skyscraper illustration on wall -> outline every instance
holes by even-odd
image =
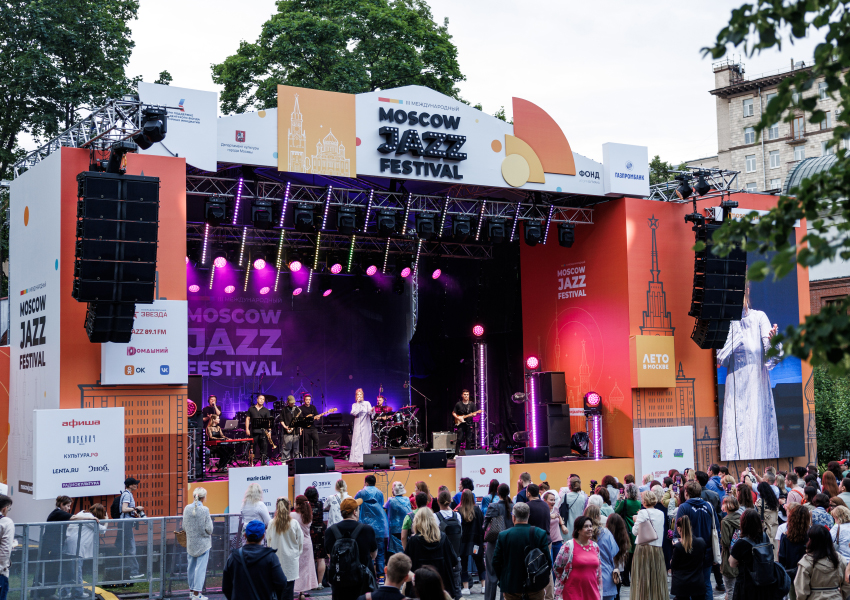
[[[303,126],[303,118],[297,93],[296,93],[288,133],[288,171],[295,172],[351,177],[351,161],[345,157],[345,147],[333,134],[330,130],[323,138],[316,142],[316,154],[310,157],[307,156],[307,134]]]
[[[647,310],[643,312],[643,323],[640,329],[642,335],[672,336],[674,332],[671,315],[666,308],[666,297],[660,277],[656,233],[659,222],[653,215],[648,221],[651,230],[652,244],[651,257],[652,261],[651,272],[652,278],[649,282],[647,294]]]

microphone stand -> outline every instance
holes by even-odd
[[[417,389],[408,381],[405,385],[417,393],[423,398],[424,398],[426,402],[431,402],[431,399],[427,397],[427,396]],[[426,424],[425,439],[425,446],[428,446],[427,442],[428,424],[428,415],[427,404],[424,405],[425,413]]]

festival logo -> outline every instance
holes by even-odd
[[[240,143],[244,143],[246,140],[246,132],[244,131],[237,130],[235,133],[235,141]]]
[[[663,458],[663,451],[661,450],[653,450],[653,459],[659,459]]]

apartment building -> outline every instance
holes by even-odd
[[[817,96],[819,108],[826,112],[826,120],[818,124],[809,122],[801,111],[792,111],[797,115],[791,123],[780,121],[769,128],[757,139],[755,127],[768,103],[777,92],[778,85],[785,79],[812,68],[804,62],[792,63],[787,68],[747,78],[742,64],[731,60],[714,63],[715,88],[709,92],[715,97],[718,139],[718,163],[721,168],[739,171],[738,186],[751,191],[765,191],[780,190],[793,170],[802,160],[834,152],[834,148],[827,148],[826,144],[832,137],[839,103],[827,93],[825,81],[819,80],[810,89],[802,93],[803,97]]]

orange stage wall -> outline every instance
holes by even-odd
[[[583,407],[583,394],[592,390],[602,394],[605,411],[603,421],[605,455],[633,457],[633,428],[693,425],[695,429],[695,467],[704,470],[719,459],[719,431],[713,350],[700,350],[690,338],[695,320],[689,316],[693,279],[694,235],[684,216],[692,211],[692,205],[626,198],[610,201],[593,210],[593,225],[576,225],[574,247],[565,249],[556,243],[557,230],[554,225],[549,232],[549,244],[521,248],[521,261],[524,355],[538,355],[543,371],[565,371],[570,407]],[[676,388],[631,389],[629,337],[637,335],[661,335],[674,337]],[[806,456],[755,462],[758,468],[773,464],[782,468],[815,460],[813,431],[811,427]],[[776,205],[776,197],[753,194],[735,194],[741,208],[766,210]],[[800,319],[808,313],[808,275],[801,267],[798,272]],[[586,429],[583,417],[570,419],[572,432]],[[810,380],[811,368],[803,363],[803,382]],[[806,419],[812,419],[813,402],[806,402]],[[805,222],[797,229],[798,241],[805,233]],[[560,289],[569,273],[570,287]],[[746,466],[730,464],[730,471]],[[653,231],[657,256],[653,257]],[[700,204],[718,205],[716,200]]]

